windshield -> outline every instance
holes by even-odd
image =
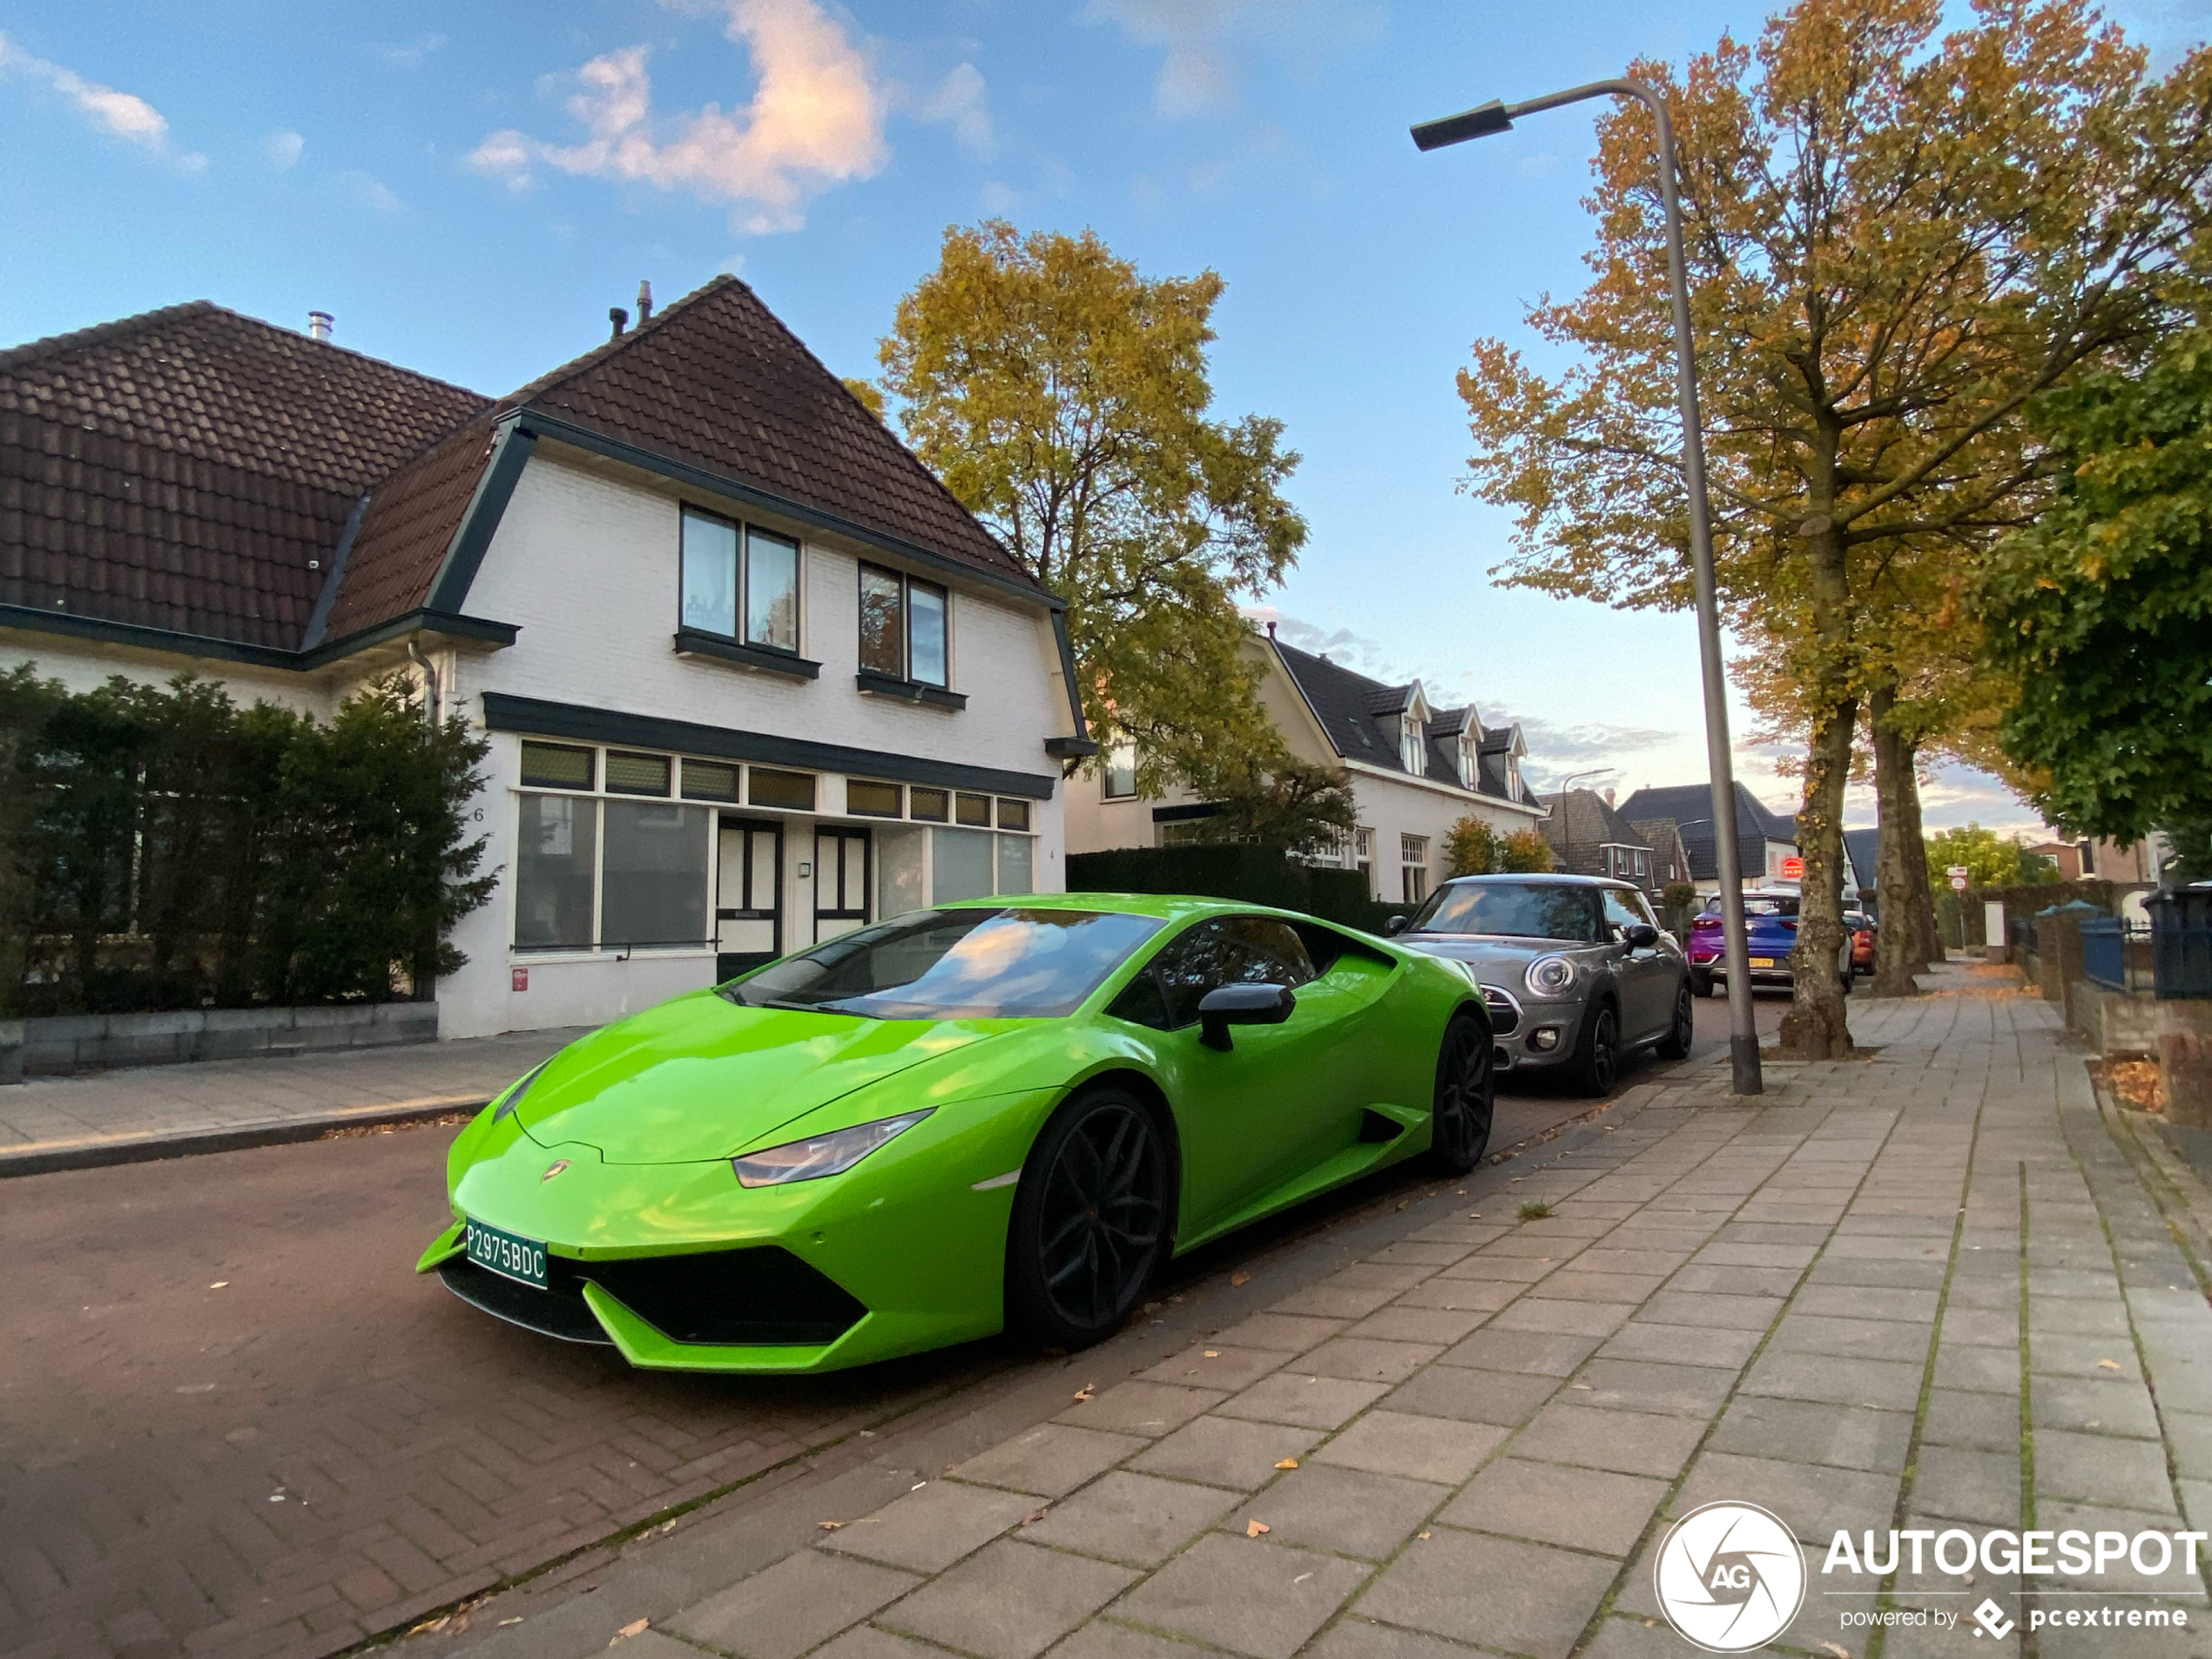
[[[812,1009],[887,1019],[1050,1017],[1069,1015],[1162,923],[1127,914],[1040,908],[978,908],[917,911],[846,934],[770,965],[720,993],[742,1006]]]
[[[1600,940],[1598,906],[1594,890],[1583,887],[1532,881],[1528,882],[1452,884],[1440,888],[1415,917],[1408,931],[1419,933],[1499,935],[1595,943]]]
[[[1799,914],[1799,899],[1792,895],[1747,894],[1743,896],[1743,911],[1747,917],[1772,917],[1794,918]],[[1717,896],[1710,901],[1703,914],[1716,918],[1722,914],[1720,900]]]

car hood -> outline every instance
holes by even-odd
[[[1580,961],[1602,954],[1608,947],[1586,942],[1530,939],[1503,935],[1458,934],[1418,935],[1401,933],[1396,941],[1407,948],[1465,962],[1474,970],[1478,980],[1517,990],[1528,963],[1544,956],[1561,955]]]
[[[727,1157],[778,1128],[851,1092],[994,1035],[995,1027],[977,1022],[879,1020],[827,1013],[740,1007],[708,990],[673,1000],[599,1030],[558,1052],[532,1083],[515,1114],[533,1141],[549,1147],[575,1142],[593,1147],[609,1164],[678,1163]]]

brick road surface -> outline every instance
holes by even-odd
[[[759,1382],[631,1372],[608,1352],[549,1341],[488,1319],[409,1269],[444,1217],[442,1160],[452,1130],[425,1128],[165,1162],[24,1177],[0,1182],[0,1260],[7,1263],[6,1343],[0,1345],[0,1653],[15,1656],[325,1655],[581,1549],[573,1574],[612,1535],[749,1480],[764,1488],[817,1477],[860,1449],[896,1444],[895,1428],[978,1417],[989,1440],[1049,1415],[1064,1396],[1058,1380],[1025,1406],[1023,1379],[1062,1364],[1004,1341],[822,1379]],[[1307,1211],[1237,1245],[1238,1259],[1284,1249],[1352,1215],[1399,1203],[1404,1178]],[[1592,1106],[1558,1092],[1501,1104],[1500,1144],[1540,1132]],[[1150,1330],[1161,1354],[1188,1339],[1170,1307]],[[1220,1251],[1187,1271],[1231,1276]]]
[[[1853,1006],[1854,1033],[1873,1053],[1837,1063],[1771,1066],[1763,1101],[1732,1102],[1719,1063],[1665,1079],[1525,1163],[1412,1201],[1360,1234],[1364,1257],[1316,1283],[1278,1277],[1245,1315],[1163,1363],[1148,1363],[1143,1327],[1078,1360],[1099,1387],[1042,1423],[904,1479],[813,1493],[637,1553],[582,1595],[495,1601],[473,1610],[471,1659],[563,1659],[622,1642],[624,1659],[1191,1659],[1194,1648],[1255,1659],[1447,1659],[1476,1652],[1616,1659],[1689,1651],[1659,1617],[1652,1561],[1669,1520],[1722,1498],[1760,1504],[1781,1516],[1804,1548],[1809,1594],[1772,1650],[1864,1659],[1876,1643],[1849,1615],[1919,1608],[1955,1615],[1990,1598],[2013,1625],[2000,1640],[1922,1626],[1890,1629],[1881,1654],[2201,1655],[2212,1650],[2204,1584],[2187,1565],[2149,1578],[1946,1578],[1933,1570],[1823,1574],[1831,1532],[2033,1527],[2121,1534],[2212,1525],[2212,1312],[2203,1290],[2204,1239],[2132,1133],[2106,1122],[2052,1009],[1990,974],[1948,968],[1926,998]],[[2188,1629],[2045,1629],[2028,1638],[2029,1615],[2107,1607],[2186,1612]]]

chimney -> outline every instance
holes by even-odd
[[[1267,622],[1266,627],[1267,636],[1272,641],[1277,637],[1277,620],[1271,619]]]
[[[331,339],[334,320],[332,314],[320,310],[312,310],[308,313],[307,332],[312,339],[327,342]]]
[[[1616,792],[1615,788],[1608,786],[1603,792],[1605,801],[1609,809],[1615,805]]]
[[[653,301],[649,280],[641,279],[636,301],[637,322],[641,327],[651,319]]]
[[[608,314],[611,327],[611,338],[619,339],[624,334],[628,321],[628,313],[620,307],[610,307]]]

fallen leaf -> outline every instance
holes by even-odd
[[[1423,1540],[1430,1539],[1431,1535],[1430,1532],[1426,1531],[1420,1533],[1419,1537]]]
[[[1249,1282],[1251,1276],[1248,1272],[1239,1271],[1231,1275],[1230,1282],[1233,1286],[1240,1286]]]
[[[1593,1386],[1580,1382],[1575,1382],[1569,1385],[1571,1389],[1582,1392],[1595,1392]]]
[[[1822,1649],[1836,1657],[1834,1659],[1853,1659],[1853,1656],[1847,1649],[1833,1642],[1824,1641],[1820,1643]]]
[[[1271,1527],[1267,1524],[1255,1519],[1247,1521],[1246,1534],[1248,1537],[1256,1538],[1271,1531]]]
[[[643,1633],[649,1626],[649,1619],[639,1618],[619,1629],[608,1645],[611,1647],[624,1640]]]
[[[524,1622],[520,1615],[502,1620],[499,1622],[502,1628]]]
[[[1203,1351],[1204,1358],[1209,1358],[1219,1357],[1219,1350],[1207,1349]]]
[[[846,1523],[840,1521],[824,1521],[817,1523],[819,1530],[832,1531],[842,1528]]]
[[[1034,1525],[1044,1520],[1049,1513],[1048,1508],[1040,1508],[1025,1517],[1023,1525]]]
[[[212,1284],[208,1288],[212,1290],[216,1289],[226,1288],[230,1281],[219,1281]]]
[[[1310,1571],[1296,1577],[1292,1580],[1293,1584],[1304,1582],[1314,1575]]]
[[[1287,1470],[1295,1469],[1299,1467],[1298,1460],[1294,1458],[1286,1458],[1276,1463],[1275,1467],[1279,1470]]]
[[[1076,1403],[1088,1403],[1094,1396],[1096,1385],[1085,1385],[1074,1394],[1073,1399]]]
[[[2113,1371],[2118,1371],[2122,1368],[2120,1362],[2112,1359],[2107,1358],[2100,1359],[2097,1363],[2098,1368]]]

